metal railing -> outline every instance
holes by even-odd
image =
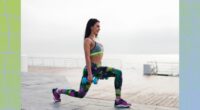
[[[54,57],[38,56],[33,56],[35,57],[31,56],[33,57],[28,57],[28,66],[35,66],[52,67],[58,67],[75,68],[81,68],[85,66],[85,59],[83,58],[75,58],[59,57]],[[122,68],[122,61],[118,59],[104,59],[103,64],[103,65],[107,65],[119,68]]]
[[[151,73],[149,74],[162,75],[177,76],[179,76],[179,63],[177,62],[160,62],[154,61],[150,61],[146,63],[149,64],[151,69]]]

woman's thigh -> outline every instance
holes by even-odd
[[[100,66],[100,68],[99,66],[95,72],[94,71],[94,76],[99,77],[101,79],[107,79],[109,77],[115,77],[115,76],[120,74],[120,76],[122,72],[120,71],[122,70],[113,67],[105,66]]]

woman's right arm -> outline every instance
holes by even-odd
[[[90,48],[91,43],[90,39],[87,39],[87,37],[84,41],[84,47],[85,57],[87,70],[89,75],[92,75],[91,66],[90,54],[90,50],[91,46]]]

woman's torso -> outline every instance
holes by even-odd
[[[101,62],[103,55],[103,50],[104,52],[103,45],[102,44],[93,40],[91,41],[93,41],[92,44],[90,52],[90,55],[91,63],[100,64],[101,64]]]

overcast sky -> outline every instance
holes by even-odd
[[[112,54],[120,53],[125,54],[179,54],[179,0],[21,0],[21,48],[22,54],[41,54],[39,53],[48,54],[83,54],[83,38],[86,24],[89,18],[96,18],[100,20],[101,30],[99,34],[99,41],[103,44],[105,49],[105,53]]]

